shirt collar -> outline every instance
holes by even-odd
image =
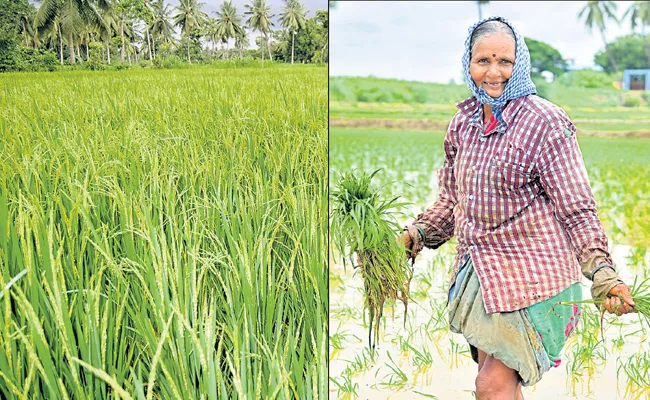
[[[476,97],[473,96],[455,104],[456,106],[462,114],[466,116],[470,125],[473,125],[481,128],[483,127],[483,123],[482,119],[483,115],[481,104]],[[518,112],[522,105],[526,96],[523,96],[512,100],[507,104],[503,111],[503,117],[504,123],[500,123],[497,128],[488,133],[484,132],[482,128],[480,131],[480,135],[486,136],[494,132],[504,132],[508,127]]]

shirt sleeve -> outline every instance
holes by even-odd
[[[537,168],[542,188],[552,203],[555,216],[564,227],[572,244],[583,273],[588,279],[593,280],[592,271],[600,265],[604,264],[614,267],[608,248],[608,240],[598,216],[596,205],[589,182],[588,177],[580,149],[575,135],[576,131],[575,126],[570,122],[565,122],[558,128],[554,128],[542,149],[540,154]]]
[[[438,178],[439,198],[432,206],[426,209],[423,213],[419,214],[413,224],[421,227],[425,234],[425,239],[424,246],[434,249],[439,247],[453,237],[454,227],[455,221],[453,212],[456,202],[456,184],[454,174],[454,162],[457,150],[456,146],[453,144],[452,135],[454,134],[457,124],[454,119],[451,124],[445,137],[444,144],[445,159],[443,165],[438,171]]]

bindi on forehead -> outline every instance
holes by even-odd
[[[492,54],[493,57],[496,57],[496,54]]]

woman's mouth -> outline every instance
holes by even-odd
[[[496,83],[488,82],[484,82],[485,85],[490,88],[498,88],[502,86],[505,82],[494,82]]]

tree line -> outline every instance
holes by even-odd
[[[193,63],[211,62],[219,59],[244,58],[290,62],[328,62],[328,10],[317,10],[313,18],[307,18],[308,9],[298,0],[283,0],[283,5],[276,16],[266,0],[250,0],[241,13],[230,0],[225,0],[212,16],[203,10],[204,3],[194,0],[179,0],[179,4],[173,7],[163,0],[43,0],[38,8],[26,0],[0,0],[0,71],[54,69],[60,65],[83,65],[92,69],[100,69],[108,65],[127,66],[134,63],[162,66],[171,61]],[[256,43],[258,49],[251,49],[251,32],[257,32]]]

